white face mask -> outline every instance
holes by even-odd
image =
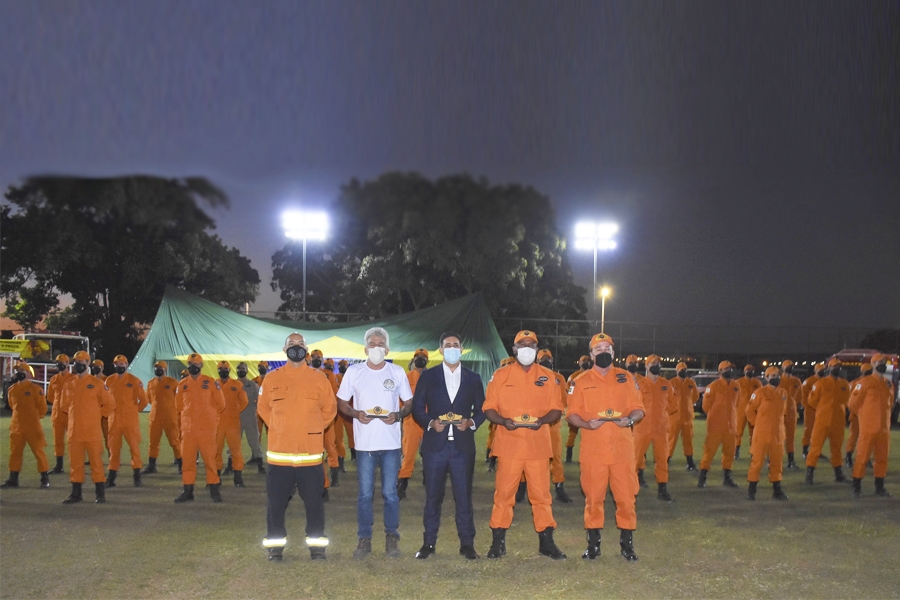
[[[537,354],[537,350],[534,348],[523,347],[518,349],[516,353],[517,360],[523,365],[528,366],[534,363]]]
[[[372,364],[376,365],[380,364],[384,361],[386,349],[382,347],[369,347],[368,350],[368,359]]]
[[[449,347],[443,349],[443,355],[444,359],[447,363],[452,365],[456,364],[460,361],[461,357],[461,348],[456,348]]]

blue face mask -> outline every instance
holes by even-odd
[[[443,354],[445,361],[449,364],[456,364],[460,361],[461,357],[461,348],[443,348]]]

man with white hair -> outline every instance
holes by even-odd
[[[358,546],[354,553],[355,558],[362,559],[370,554],[374,519],[373,507],[375,468],[381,468],[381,490],[384,501],[384,525],[386,536],[385,552],[390,557],[399,557],[399,499],[396,488],[401,460],[401,421],[412,410],[412,394],[404,368],[384,361],[389,351],[389,335],[383,328],[373,327],[365,333],[364,339],[367,362],[351,365],[343,377],[337,394],[338,408],[340,412],[353,420],[359,487],[357,506],[358,530]],[[407,404],[401,408],[401,400]],[[353,406],[348,403],[352,398]]]

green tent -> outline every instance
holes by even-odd
[[[251,376],[255,376],[258,360],[281,364],[286,360],[282,349],[285,338],[292,332],[303,333],[309,349],[321,349],[326,358],[346,359],[352,362],[365,359],[363,338],[366,330],[376,325],[386,329],[390,337],[390,351],[387,358],[405,368],[418,348],[429,350],[429,366],[438,365],[441,359],[437,350],[440,334],[448,330],[457,331],[463,338],[463,364],[480,374],[485,384],[507,354],[481,295],[474,294],[433,307],[380,320],[350,323],[307,323],[260,319],[240,314],[174,287],[167,287],[153,324],[128,371],[146,381],[153,377],[153,364],[160,359],[169,362],[169,374],[176,377],[189,355],[195,351],[204,357],[204,373],[215,377],[217,361],[229,360],[233,370],[240,361],[247,361]]]

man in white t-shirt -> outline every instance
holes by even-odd
[[[412,410],[412,395],[406,374],[402,367],[384,361],[389,351],[389,335],[383,328],[374,327],[365,332],[364,341],[368,361],[348,367],[337,394],[339,412],[353,419],[359,487],[357,509],[359,542],[353,556],[359,560],[370,554],[374,519],[373,512],[374,481],[376,467],[380,468],[382,495],[384,499],[384,522],[386,537],[385,553],[390,557],[399,557],[399,499],[396,489],[401,459],[401,421]],[[400,400],[407,403],[402,409]],[[354,405],[348,404],[352,398]]]

